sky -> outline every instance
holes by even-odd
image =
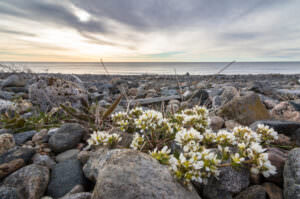
[[[300,61],[300,0],[175,0],[0,0],[0,61],[65,61],[94,62],[99,60],[120,62],[125,61],[133,62],[156,61],[173,61],[204,62],[233,61]]]

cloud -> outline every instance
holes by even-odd
[[[37,52],[37,46],[43,46],[45,55],[48,47],[48,52],[54,54],[71,54],[72,50],[76,54],[80,54],[86,59],[101,56],[110,58],[114,56],[123,58],[127,60],[137,60],[144,59],[157,61],[179,59],[194,61],[212,61],[222,59],[230,60],[235,59],[246,60],[261,59],[265,60],[278,58],[283,59],[297,59],[297,55],[300,44],[300,14],[298,10],[300,2],[291,0],[253,0],[249,1],[233,0],[221,1],[217,0],[75,0],[1,0],[0,5],[0,16],[3,20],[0,24],[0,35],[7,34],[14,44],[26,49],[31,49],[33,54]],[[14,54],[13,49],[5,48],[6,40],[0,38],[0,49],[6,49],[6,54]],[[27,43],[32,41],[32,45]],[[3,50],[1,54],[5,54]]]

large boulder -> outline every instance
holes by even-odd
[[[0,137],[0,155],[2,155],[2,154],[7,152],[7,151],[15,146],[15,141],[13,135],[9,134],[1,134]]]
[[[45,111],[49,110],[54,107],[56,107],[68,101],[75,107],[78,108],[82,107],[82,103],[88,101],[88,95],[86,90],[80,85],[74,82],[69,81],[62,79],[50,77],[43,77],[29,87],[29,97],[32,103],[40,106],[41,110]]]
[[[159,162],[148,155],[134,150],[126,149],[117,149],[109,151],[102,150],[98,153],[98,157],[93,156],[89,159],[90,165],[96,166],[89,169],[96,169],[97,181],[93,192],[92,199],[98,199],[102,198],[109,199],[120,199],[118,198],[126,199],[137,198],[150,199],[159,199],[163,198],[168,199],[180,199],[184,198],[189,199],[199,199],[200,197],[193,188],[191,191],[184,187],[174,179],[169,170],[166,166],[159,164]],[[86,165],[86,170],[88,169]]]
[[[50,197],[58,198],[63,196],[73,189],[76,185],[81,185],[86,186],[87,182],[83,174],[80,161],[76,159],[70,159],[65,161],[64,161],[57,164],[52,168],[51,176],[51,180],[50,180],[47,192],[47,195],[52,196]]]
[[[65,124],[56,131],[56,133],[51,136],[49,140],[49,145],[52,150],[57,153],[60,153],[65,151],[69,149],[75,148],[79,142],[80,142],[82,137],[86,131],[81,125],[72,123],[68,123],[70,124]]]
[[[231,119],[236,121],[243,125],[249,125],[254,122],[258,120],[265,120],[270,119],[270,115],[268,111],[261,101],[258,95],[256,94],[252,94],[244,96],[235,98],[223,106],[222,106],[218,112],[218,115],[222,117],[226,120],[231,120]]]
[[[300,184],[299,186],[300,178],[300,148],[296,148],[289,152],[288,158],[285,164],[284,169],[283,178],[284,176],[284,198],[287,199],[300,199]]]
[[[5,186],[12,187],[16,188],[19,192],[21,194],[26,198],[31,199],[39,199],[43,196],[48,184],[49,178],[49,169],[45,167],[33,164],[22,168],[13,173],[4,179],[3,184]]]

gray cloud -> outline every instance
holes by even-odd
[[[95,0],[87,0],[83,1],[79,0],[72,1],[78,6],[99,17],[107,17],[128,25],[139,29],[146,30],[176,28],[180,28],[193,25],[208,25],[215,26],[227,20],[235,18],[240,18],[256,10],[263,9],[283,1],[277,0],[254,0],[250,1],[230,0],[225,1],[213,0],[162,0],[128,0],[124,1],[120,0],[99,1]]]

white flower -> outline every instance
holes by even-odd
[[[130,147],[135,150],[140,150],[142,146],[144,143],[144,135],[142,136],[139,135],[141,134],[136,133],[134,136],[131,144]]]

